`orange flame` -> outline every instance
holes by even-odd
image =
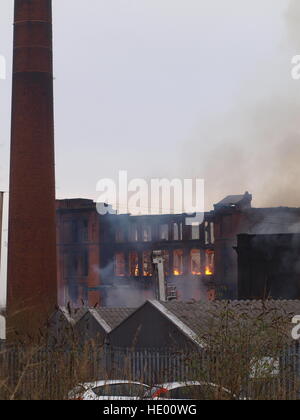
[[[207,266],[205,270],[205,275],[209,276],[214,274],[213,273],[213,272],[211,267],[209,266]]]

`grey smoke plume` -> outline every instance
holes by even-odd
[[[206,164],[199,163],[199,171],[206,181],[206,200],[208,209],[223,196],[234,193],[242,193],[247,190],[254,194],[255,205],[262,206],[300,206],[299,188],[300,168],[300,81],[293,80],[291,76],[291,57],[300,54],[300,2],[296,0],[291,0],[287,9],[282,16],[285,29],[282,41],[276,46],[278,53],[276,59],[265,57],[264,62],[257,62],[256,72],[240,94],[239,106],[231,109],[229,105],[227,115],[215,115],[213,120],[205,125],[205,129],[201,127],[182,153],[185,158],[183,165],[195,166],[196,162],[205,156]]]

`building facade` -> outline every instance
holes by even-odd
[[[95,203],[90,199],[57,200],[57,227],[58,273],[60,296],[59,303],[63,305],[69,302],[76,305],[87,304],[114,307],[137,307],[148,299],[157,299],[157,278],[152,259],[152,251],[161,251],[164,258],[164,273],[168,287],[173,290],[173,297],[180,301],[196,300],[237,299],[239,278],[237,245],[238,235],[245,234],[293,234],[300,233],[300,208],[252,208],[252,197],[248,192],[243,195],[233,195],[227,197],[215,205],[213,211],[205,213],[203,223],[197,226],[186,224],[186,214],[135,216],[110,212],[103,216],[98,214]],[[253,295],[243,295],[243,299],[250,299]],[[292,300],[294,296],[284,295]]]
[[[215,291],[213,278],[214,270],[214,230],[212,217],[210,213],[205,214],[205,220],[201,225],[193,226],[186,224],[186,215],[164,215],[138,216],[109,214],[102,216],[97,213],[96,205],[92,200],[79,199],[57,200],[57,238],[59,303],[63,305],[69,302],[76,305],[87,304],[92,307],[97,303],[101,306],[136,306],[148,299],[155,298],[156,284],[154,268],[152,261],[152,251],[161,250],[164,257],[164,270],[167,283],[174,291],[178,299],[187,300],[214,299]]]

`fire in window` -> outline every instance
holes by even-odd
[[[151,277],[153,274],[153,267],[151,255],[152,254],[151,251],[147,251],[143,252],[143,276],[147,277]]]
[[[173,273],[176,277],[177,276],[183,275],[183,250],[181,249],[177,249],[179,250],[174,250],[173,257]]]
[[[208,277],[209,276],[214,274],[214,251],[210,250],[207,250],[205,254],[205,273]]]
[[[130,272],[130,276],[135,277],[139,277],[139,268],[138,257],[138,253],[136,252],[130,252],[129,257]]]
[[[118,253],[116,254],[115,255],[115,275],[119,277],[124,277],[126,273],[125,272],[125,257],[124,253]]]
[[[192,249],[190,254],[191,268],[191,274],[194,275],[198,275],[198,276],[202,274],[201,271],[201,255],[200,250],[196,249]]]

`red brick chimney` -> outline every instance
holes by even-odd
[[[26,333],[34,334],[44,323],[49,313],[54,310],[57,300],[56,243],[55,220],[55,183],[54,150],[53,91],[52,28],[52,0],[15,0],[14,37],[12,107],[11,149],[9,229],[8,250],[8,299],[7,303],[8,319],[8,337],[15,329],[21,334]]]

